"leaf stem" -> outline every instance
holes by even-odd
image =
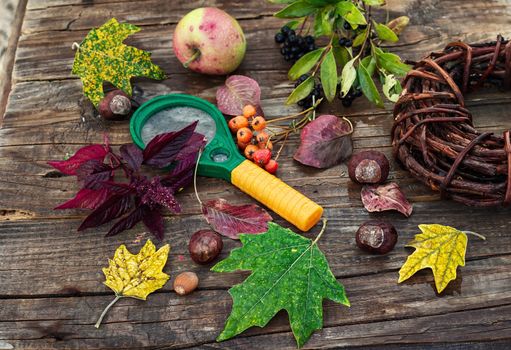
[[[199,58],[201,54],[200,50],[196,48],[195,50],[194,48],[194,52],[193,54],[188,60],[183,63],[183,66],[186,68],[188,68],[190,64],[191,63]]]
[[[486,237],[485,236],[475,232],[471,231],[461,231],[466,234],[470,234],[479,238],[483,240],[486,240]]]
[[[316,238],[313,242],[312,245],[318,244],[317,243],[323,234],[325,232],[328,220],[325,217],[323,220],[323,224],[322,228],[320,232]]]
[[[278,118],[267,120],[266,124],[270,124],[275,122],[282,121],[290,119],[295,119],[295,118],[308,113],[309,112],[315,109],[320,104],[323,99],[319,99],[313,106],[301,112],[296,114]]]
[[[106,307],[103,311],[95,325],[95,328],[99,328],[102,321],[104,317],[108,311],[122,296],[120,295],[116,295],[115,299],[111,302]]]

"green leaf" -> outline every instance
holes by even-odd
[[[395,42],[399,41],[399,39],[395,32],[385,25],[380,23],[375,23],[375,29],[377,33],[379,39],[383,40],[384,41]]]
[[[269,222],[267,233],[259,235],[241,234],[240,239],[244,246],[232,250],[229,257],[215,265],[211,270],[217,272],[252,271],[251,275],[242,283],[236,285],[229,290],[233,300],[233,306],[222,333],[218,336],[217,341],[229,339],[254,326],[264,327],[280,310],[286,310],[289,316],[290,324],[298,346],[302,347],[314,331],[323,328],[323,299],[328,299],[346,306],[350,305],[343,286],[338,282],[332,273],[324,255],[314,242],[274,223]]]
[[[334,46],[332,50],[336,61],[339,66],[341,68],[345,66],[349,61],[352,57],[350,51],[345,47]]]
[[[305,19],[305,17],[297,20],[293,20],[286,23],[285,26],[288,26],[289,28],[294,30],[298,28],[298,26],[302,24]]]
[[[337,85],[337,68],[335,58],[333,52],[330,50],[326,55],[321,65],[320,77],[325,95],[325,96],[329,102],[333,101],[336,95]]]
[[[288,4],[298,1],[296,0],[269,0],[269,2],[277,4]]]
[[[403,63],[402,64],[400,57],[394,54],[390,53],[384,53],[380,50],[381,51],[376,51],[377,62],[378,66],[384,69],[389,72],[394,74],[398,76],[405,76],[412,67]]]
[[[341,89],[342,95],[343,97],[347,95],[353,84],[356,79],[357,75],[357,72],[354,66],[354,64],[357,58],[356,57],[347,62],[342,71],[341,76]]]
[[[361,46],[364,42],[367,36],[367,29],[366,29],[357,35],[353,41],[353,47],[357,47]]]
[[[313,77],[309,77],[295,89],[293,91],[288,98],[286,102],[287,105],[291,105],[294,104],[308,96],[313,89],[314,87],[314,79]]]
[[[369,6],[382,6],[386,4],[385,0],[363,0],[364,3]]]
[[[333,24],[331,20],[331,17],[333,10],[331,7],[327,7],[322,10],[317,12],[315,16],[314,23],[314,36],[319,37],[324,35],[329,37],[332,33],[333,29]]]
[[[400,82],[394,77],[395,76],[391,74],[389,75],[385,75],[384,82],[382,89],[385,96],[392,102],[397,102],[401,93],[402,89]]]
[[[321,56],[324,51],[324,47],[310,52],[306,54],[297,61],[291,68],[288,73],[289,80],[297,80],[300,76],[309,72],[319,60]]]
[[[307,16],[314,12],[316,9],[316,7],[306,1],[302,0],[293,3],[283,9],[275,14],[274,16],[280,18],[295,18]]]
[[[84,94],[96,107],[104,96],[103,87],[103,82],[108,81],[128,95],[132,95],[131,78],[135,76],[143,76],[160,80],[165,79],[165,74],[161,68],[151,62],[151,53],[121,43],[130,35],[137,32],[141,29],[128,23],[118,23],[117,19],[113,18],[100,27],[92,29],[81,43],[76,53],[73,65],[72,73],[79,76],[82,82]]]
[[[383,101],[380,94],[377,89],[375,84],[371,77],[371,76],[367,70],[364,65],[360,64],[357,69],[357,74],[360,86],[364,94],[368,99],[370,101],[375,104],[379,107],[383,107]]]
[[[348,22],[353,25],[366,25],[367,22],[363,14],[359,8],[350,1],[342,1],[337,4],[337,13],[341,16]]]
[[[372,56],[366,56],[365,58],[361,60],[361,62],[367,70],[370,76],[372,77],[376,69],[376,59]]]

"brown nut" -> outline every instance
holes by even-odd
[[[372,253],[381,254],[385,254],[391,251],[394,247],[397,241],[397,232],[393,225],[387,222],[379,220],[372,220],[364,223],[358,230],[356,234],[356,244],[361,249]]]
[[[175,292],[180,295],[186,295],[190,293],[196,289],[198,285],[199,281],[198,276],[193,272],[183,272],[176,277],[174,281],[173,286]]]
[[[356,183],[365,184],[380,184],[386,181],[388,177],[390,168],[389,162],[386,156],[382,152],[370,150],[368,151],[364,151],[354,154],[351,158],[348,164],[348,170],[350,179]]]
[[[191,257],[193,261],[199,264],[206,264],[214,260],[220,253],[223,247],[223,242],[221,236],[217,233],[213,231],[209,230],[200,230],[193,234],[189,242],[188,248]]]
[[[130,113],[132,107],[130,99],[123,91],[119,90],[113,90],[106,94],[104,98],[99,102],[98,109],[99,113],[103,118],[108,119],[115,119],[124,117]]]

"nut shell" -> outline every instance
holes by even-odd
[[[368,151],[364,151],[354,154],[351,158],[348,164],[348,171],[350,179],[353,181],[360,184],[380,184],[386,181],[389,175],[390,165],[386,156],[382,152],[370,150]]]
[[[397,232],[393,225],[387,222],[379,220],[366,221],[357,231],[356,236],[356,243],[359,248],[368,252],[378,254],[386,254],[392,250],[397,242],[398,237]]]
[[[130,99],[127,94],[120,90],[113,90],[106,94],[104,98],[99,102],[98,109],[99,113],[103,118],[108,119],[114,119],[123,118],[131,112],[132,105]]]
[[[198,276],[193,272],[183,272],[176,277],[173,283],[173,287],[175,292],[180,295],[186,295],[190,293],[196,289],[198,285],[199,281]]]
[[[223,242],[221,236],[217,233],[213,231],[209,230],[200,230],[193,234],[189,242],[188,249],[191,257],[193,261],[199,264],[206,264],[212,261],[219,255],[222,250],[223,246]]]

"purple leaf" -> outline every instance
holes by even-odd
[[[125,230],[131,229],[133,227],[139,222],[143,219],[145,210],[143,205],[137,207],[127,215],[122,218],[114,224],[106,235],[107,236],[112,236],[116,235]]]
[[[75,196],[75,197],[62,204],[54,209],[72,209],[76,208],[87,209],[94,209],[103,203],[109,194],[108,189],[102,188],[104,189],[97,190],[82,188]]]
[[[127,163],[130,168],[136,172],[138,172],[140,168],[143,161],[143,151],[134,144],[128,144],[120,146],[120,152],[122,157]]]
[[[176,157],[192,136],[196,127],[198,122],[196,121],[188,126],[176,132],[163,133],[156,136],[151,140],[143,151],[144,161],[145,164],[161,168],[168,166],[176,159]]]
[[[76,170],[76,174],[79,181],[83,181],[83,187],[91,189],[99,189],[104,187],[103,182],[111,180],[114,174],[114,170],[110,165],[102,163],[98,160],[91,160],[84,163]]]
[[[243,107],[249,104],[254,106],[259,109],[260,107],[260,103],[261,91],[258,83],[254,80],[248,77],[240,75],[232,75],[225,81],[225,85],[218,88],[216,95],[217,105],[222,113],[233,116],[238,115],[242,115]]]
[[[121,195],[116,194],[111,196],[104,202],[90,213],[84,220],[78,229],[80,231],[90,228],[99,226],[105,223],[121,216],[126,213],[129,209],[131,205],[131,194]]]
[[[328,168],[341,162],[351,156],[353,149],[351,136],[353,129],[351,125],[347,120],[331,115],[321,115],[304,127],[301,133],[301,143],[293,158],[302,164],[318,168]]]
[[[158,240],[162,241],[164,237],[164,230],[163,217],[158,209],[152,209],[146,208],[143,218],[143,222],[149,230]]]
[[[408,217],[411,215],[413,209],[411,204],[409,203],[404,194],[396,183],[388,183],[388,184],[377,186],[363,186],[361,193],[361,197],[365,208],[370,212],[378,212],[390,210],[396,210]]]
[[[155,207],[155,205],[159,205],[163,206],[167,208],[174,213],[179,213],[181,210],[180,206],[173,194],[175,194],[171,188],[163,186],[161,182],[159,177],[154,177],[150,183],[142,185],[142,188],[139,189],[143,194],[141,198],[141,202],[148,205],[150,208]]]
[[[84,163],[92,160],[96,160],[99,162],[103,162],[105,158],[109,151],[109,146],[105,146],[97,144],[86,146],[81,148],[71,157],[67,160],[61,161],[49,161],[48,164],[63,173],[67,175],[75,175],[78,168]]]
[[[229,205],[226,200],[222,199],[208,201],[202,207],[202,211],[208,223],[212,226],[214,230],[223,235],[233,239],[239,239],[239,235],[243,233],[254,234],[262,233],[267,231],[267,222],[273,219],[264,209],[254,204],[237,206]]]

